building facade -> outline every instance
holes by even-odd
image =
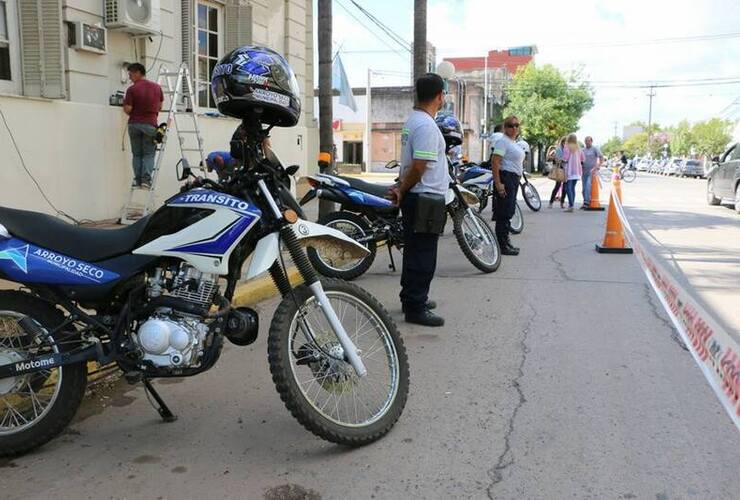
[[[0,171],[3,205],[53,213],[24,169],[24,165],[58,209],[80,219],[106,219],[118,217],[127,195],[132,176],[125,116],[120,106],[111,105],[111,96],[128,88],[126,65],[138,61],[147,68],[149,78],[155,80],[161,67],[174,71],[185,61],[192,71],[196,93],[196,111],[207,151],[226,148],[238,121],[218,115],[208,87],[211,72],[219,58],[232,49],[246,44],[265,45],[285,55],[297,75],[303,108],[298,127],[272,130],[272,145],[285,164],[300,164],[302,174],[314,169],[318,146],[317,122],[314,117],[313,22],[313,0],[142,0],[137,3],[119,0],[0,0],[0,67],[0,106],[10,130],[0,127],[0,146],[5,163]],[[175,169],[179,154],[173,130],[162,165],[155,195],[159,203],[178,190]],[[16,153],[13,141],[18,145],[21,157]]]

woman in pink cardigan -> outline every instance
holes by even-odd
[[[565,190],[568,200],[569,207],[564,211],[569,212],[573,212],[575,199],[575,190],[577,182],[582,178],[582,165],[585,159],[584,155],[578,144],[576,134],[569,134],[566,141],[566,147],[563,156],[563,160],[565,164],[566,181]]]

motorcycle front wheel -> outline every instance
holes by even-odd
[[[453,215],[453,232],[461,249],[468,260],[478,269],[486,273],[490,273],[497,270],[501,262],[500,248],[496,237],[488,224],[477,214],[470,215],[470,210],[457,210]]]
[[[515,211],[510,221],[510,229],[513,234],[519,234],[523,231],[524,225],[524,221],[523,214],[517,202],[515,205]]]
[[[342,348],[312,292],[305,284],[294,288],[294,296],[286,296],[277,308],[270,327],[268,342],[268,357],[273,380],[283,402],[294,417],[308,430],[327,441],[350,446],[362,446],[378,440],[390,431],[402,413],[407,399],[409,387],[409,364],[404,344],[390,315],[374,297],[356,285],[339,280],[322,279],[323,288],[340,321],[360,352],[360,356],[367,370],[367,375],[360,379],[344,356]]]
[[[319,219],[318,223],[339,231],[356,240],[366,247],[370,253],[363,258],[348,260],[343,258],[339,259],[334,254],[310,247],[306,250],[309,260],[318,273],[329,278],[337,278],[347,280],[355,279],[365,273],[375,260],[377,250],[375,241],[360,241],[372,235],[372,229],[363,217],[347,211],[329,213]]]
[[[542,203],[538,192],[535,186],[529,182],[525,182],[521,188],[523,197],[525,202],[530,209],[535,212],[540,210],[542,206]]]

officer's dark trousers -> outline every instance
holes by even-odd
[[[496,222],[495,233],[499,241],[505,240],[509,239],[510,221],[515,212],[516,200],[519,187],[519,176],[511,172],[500,170],[500,179],[505,188],[506,195],[502,198],[494,186],[494,207]]]
[[[439,235],[415,233],[414,229],[415,214],[418,195],[414,193],[406,193],[401,205],[403,222],[404,241],[400,299],[406,312],[421,312],[428,299],[430,285],[435,273],[437,257],[437,251]]]

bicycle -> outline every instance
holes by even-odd
[[[627,168],[626,166],[622,166],[617,169],[616,167],[605,167],[599,169],[599,176],[603,182],[610,182],[614,173],[616,173],[619,177],[619,179],[627,183],[633,182],[636,178],[636,172]]]

